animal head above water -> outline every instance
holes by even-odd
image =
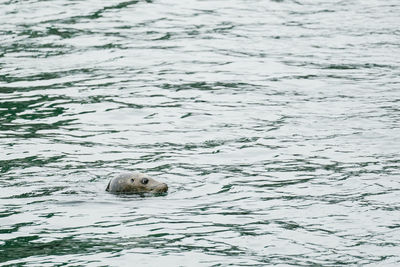
[[[163,193],[167,192],[168,188],[167,184],[159,182],[147,175],[140,173],[128,173],[126,174],[122,174],[112,179],[107,186],[106,191],[113,193],[124,193],[128,194],[135,193],[148,193],[146,192],[155,193]]]

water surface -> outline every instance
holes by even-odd
[[[26,1],[0,1],[0,264],[7,266],[133,266],[270,266],[398,266],[400,238],[400,126],[400,6],[398,1],[269,0],[109,1],[86,0]],[[127,170],[144,172],[169,185],[169,193],[164,196],[123,196],[106,193],[105,189],[110,178]]]

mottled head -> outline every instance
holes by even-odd
[[[106,191],[114,193],[144,193],[148,192],[155,193],[162,193],[167,192],[168,188],[167,184],[158,182],[149,176],[144,174],[138,173],[128,173],[120,175],[115,178],[111,179],[106,189]]]

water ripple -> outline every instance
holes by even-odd
[[[369,265],[397,266],[400,261],[397,250],[399,245],[399,153],[400,119],[398,17],[400,6],[396,1],[242,1],[120,1],[68,1],[12,1],[0,3],[0,214],[0,262],[7,265],[102,265],[119,266],[135,260],[138,265],[191,266],[255,266],[278,265],[306,266]],[[112,195],[104,191],[108,180],[119,172],[142,171],[170,185],[168,195]]]

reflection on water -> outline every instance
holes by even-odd
[[[123,266],[132,261],[140,265],[191,266],[260,266],[280,264],[298,266],[376,265],[395,266],[399,264],[399,183],[400,165],[399,154],[400,118],[398,17],[400,6],[396,1],[339,2],[335,1],[163,1],[4,1],[0,3],[0,201],[0,262],[7,265],[100,265]],[[141,171],[169,184],[169,194],[158,196],[125,196],[109,194],[104,190],[110,178],[125,171]]]

